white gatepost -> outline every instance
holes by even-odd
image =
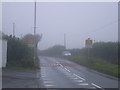
[[[6,67],[7,61],[7,40],[0,40],[0,45],[3,45],[2,46],[2,61],[1,59],[2,63],[1,67]],[[3,44],[1,44],[1,43],[2,43]],[[0,52],[1,52],[1,51],[0,50]]]
[[[2,90],[2,40],[0,38],[0,89]]]

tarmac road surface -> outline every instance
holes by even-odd
[[[62,59],[63,58],[59,58],[47,57],[42,56],[38,57],[40,58],[41,74],[42,86],[41,88],[98,88],[102,90],[105,90],[102,88],[118,88],[118,79],[114,77],[98,72],[87,68],[77,64],[68,60]]]

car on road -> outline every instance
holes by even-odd
[[[64,56],[71,56],[71,53],[69,51],[65,51],[61,54]]]

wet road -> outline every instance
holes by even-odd
[[[63,58],[58,58],[46,57],[40,56],[39,59],[40,57],[41,71],[41,76],[42,84],[43,84],[41,88],[97,88],[101,89],[106,88],[118,88],[118,79],[111,76],[100,73],[93,70],[91,70],[80,65],[76,64],[75,63],[68,60],[62,59]]]

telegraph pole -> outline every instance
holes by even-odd
[[[13,38],[15,35],[15,23],[13,23]]]
[[[66,34],[64,32],[64,45],[66,51]]]
[[[35,0],[34,7],[34,64],[35,64],[36,52],[36,42],[35,38],[36,32],[36,0]]]

